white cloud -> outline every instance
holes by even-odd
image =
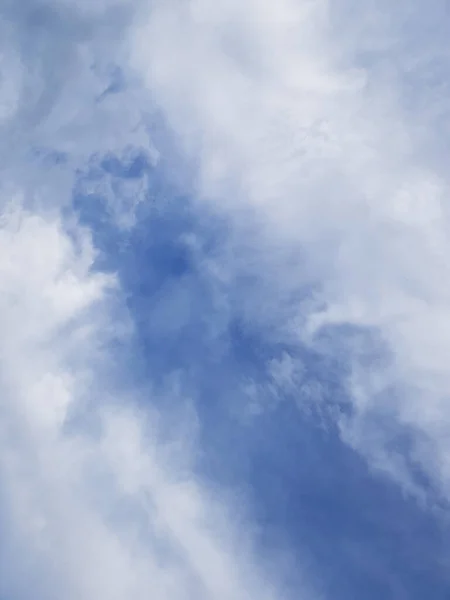
[[[178,441],[178,449],[158,434],[157,420],[117,398],[108,401],[113,391],[96,373],[104,372],[107,358],[98,348],[105,345],[108,320],[108,292],[115,280],[90,272],[92,255],[88,240],[79,246],[85,250],[78,252],[59,221],[25,213],[18,207],[4,220],[0,234],[1,394],[0,465],[3,505],[12,533],[1,541],[13,558],[5,564],[13,576],[2,583],[14,597],[21,585],[20,569],[28,569],[27,577],[35,582],[32,590],[26,588],[24,597],[49,597],[117,599],[126,597],[179,599],[192,598],[276,598],[281,592],[270,583],[254,561],[243,509],[235,505],[232,518],[223,500],[209,491],[196,477],[187,455],[190,444]],[[78,417],[91,428],[76,426]],[[12,546],[20,549],[20,559],[14,556]]]
[[[0,167],[3,182],[13,179],[18,179],[25,194],[49,208],[51,203],[58,211],[63,199],[69,199],[76,169],[83,167],[93,154],[120,151],[129,146],[148,147],[149,143],[142,110],[144,105],[130,75],[123,75],[127,89],[110,90],[114,71],[120,68],[124,60],[130,27],[139,3],[105,1],[101,2],[84,3],[62,0],[54,1],[28,0],[22,3],[6,2],[0,8]],[[52,164],[53,158],[60,158],[59,165]]]
[[[1,400],[0,453],[2,544],[9,556],[1,583],[10,596],[109,600],[126,596],[184,600],[188,598],[280,598],[285,594],[263,560],[256,559],[244,510],[212,493],[195,475],[189,460],[190,439],[177,450],[159,436],[152,414],[146,421],[112,391],[107,337],[114,326],[109,308],[120,298],[116,280],[91,271],[94,254],[87,234],[61,220],[60,207],[68,204],[75,170],[96,153],[148,146],[144,114],[161,108],[187,158],[199,166],[198,195],[236,219],[238,235],[247,214],[261,226],[248,245],[259,241],[263,258],[252,265],[267,281],[264,298],[249,297],[247,311],[310,344],[324,326],[346,323],[377,329],[392,355],[389,367],[360,364],[358,354],[348,349],[354,368],[349,383],[355,414],[342,430],[347,441],[402,481],[410,477],[404,464],[386,448],[390,432],[376,427],[370,417],[385,414],[399,426],[410,423],[416,431],[416,458],[449,493],[447,450],[449,321],[447,176],[443,169],[441,132],[449,123],[438,89],[428,89],[429,106],[409,106],[405,92],[407,75],[418,81],[436,55],[445,67],[446,56],[425,35],[418,50],[402,27],[407,3],[366,8],[359,16],[349,0],[332,5],[319,1],[162,1],[146,2],[4,2],[0,10],[0,151],[2,223],[0,229]],[[287,356],[271,366],[273,379],[287,387],[302,381],[302,369]],[[113,64],[126,68],[130,47],[132,56],[126,93],[106,94]],[[307,282],[316,284],[318,302],[287,307],[290,293]],[[33,151],[64,153],[67,162],[58,167],[30,157]],[[246,258],[245,247],[220,268],[224,278]],[[413,9],[408,18],[416,27],[422,13]],[[307,389],[308,401],[314,402],[321,390]],[[385,392],[391,382],[398,386],[395,397]],[[144,78],[149,94],[139,88],[138,74]],[[431,23],[439,17],[437,9],[426,14]]]
[[[112,389],[121,372],[108,350],[110,341],[128,323],[115,321],[115,306],[122,301],[117,280],[93,270],[95,251],[87,232],[61,215],[68,205],[76,168],[83,167],[93,154],[126,150],[129,145],[149,147],[142,114],[147,108],[130,72],[127,92],[105,95],[111,66],[122,63],[134,7],[121,2],[123,12],[114,12],[115,2],[88,3],[31,1],[21,3],[7,2],[0,7],[0,112],[1,212],[0,237],[0,519],[2,523],[0,592],[8,597],[88,599],[158,598],[162,600],[279,598],[289,595],[268,562],[252,548],[251,523],[239,503],[212,490],[194,474],[191,439],[168,440],[157,428],[164,416],[136,411],[137,398],[123,398]],[[52,161],[52,152],[64,154],[63,162]],[[311,597],[305,586],[304,597]]]
[[[448,359],[450,348],[448,176],[442,165],[449,120],[444,83],[450,67],[442,30],[449,17],[442,2],[428,9],[406,3],[380,3],[357,6],[349,0],[331,4],[318,1],[181,1],[154,2],[134,41],[133,59],[187,154],[198,163],[198,195],[217,201],[216,205],[241,221],[250,207],[262,225],[263,236],[270,244],[298,249],[305,267],[289,268],[278,263],[278,273],[266,273],[292,288],[307,277],[320,284],[321,294],[304,327],[305,315],[301,315],[298,335],[305,341],[326,325],[345,323],[377,329],[392,356],[389,368],[358,364],[358,356],[349,356],[355,365],[349,385],[355,409],[354,419],[344,426],[347,439],[377,464],[394,471],[395,455],[386,458],[385,446],[392,432],[373,431],[374,444],[366,441],[367,427],[374,428],[370,414],[387,414],[402,427],[408,425],[416,431],[416,458],[448,495],[450,491],[450,464],[448,460]],[[280,323],[285,315],[280,305]],[[396,394],[387,393],[395,384]]]

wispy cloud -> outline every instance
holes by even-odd
[[[449,66],[445,43],[447,12],[439,1],[426,11],[409,3],[302,0],[130,1],[10,0],[0,6],[0,327],[0,453],[1,593],[10,598],[72,598],[251,599],[339,597],[423,597],[424,588],[443,598],[449,582],[442,566],[450,555],[436,499],[449,497],[447,456],[448,242],[445,82]],[[435,503],[428,513],[401,495],[405,489]],[[365,461],[391,475],[394,485],[368,474]]]
[[[145,410],[138,391],[122,383],[126,378],[113,348],[128,343],[131,327],[118,277],[100,272],[90,233],[78,224],[71,209],[72,193],[81,169],[90,170],[103,155],[102,171],[108,172],[107,160],[141,149],[150,163],[156,159],[146,128],[145,93],[134,87],[132,71],[122,75],[128,32],[138,4],[106,2],[90,3],[29,1],[3,4],[0,13],[2,68],[1,93],[2,164],[0,249],[1,375],[1,481],[2,563],[1,593],[9,597],[132,598],[275,598],[285,594],[281,583],[252,545],[252,528],[243,506],[213,490],[196,472],[193,434],[176,427],[168,436],[164,413],[151,409],[152,399],[147,397]],[[126,213],[134,212],[126,203],[126,180],[120,189],[100,189],[107,195],[116,222],[129,229]],[[127,189],[133,202],[143,190]]]
[[[107,375],[114,367],[106,351],[111,342],[110,310],[114,303],[114,279],[91,271],[93,257],[89,241],[78,236],[74,244],[59,219],[42,218],[17,207],[4,221],[1,234],[2,394],[1,459],[3,516],[9,518],[2,543],[6,556],[2,584],[5,594],[43,597],[98,598],[148,597],[149,592],[161,598],[251,598],[275,598],[279,593],[255,563],[243,508],[229,506],[197,477],[189,456],[192,446],[188,438],[175,440],[158,432],[163,417],[137,409],[136,400],[125,402],[110,385],[115,380]]]
[[[219,203],[221,209],[241,220],[251,211],[262,224],[263,238],[286,248],[297,248],[302,261],[293,267],[278,261],[269,276],[277,279],[277,290],[270,314],[277,310],[281,325],[288,314],[280,289],[311,281],[317,291],[311,308],[301,304],[298,324],[290,322],[301,340],[311,343],[326,326],[335,339],[341,339],[353,369],[348,388],[353,406],[352,419],[341,422],[345,437],[379,465],[403,478],[408,476],[395,466],[395,451],[385,451],[403,426],[416,430],[414,458],[447,492],[448,476],[446,463],[448,318],[448,220],[447,215],[448,177],[441,164],[448,118],[444,91],[449,62],[442,36],[448,15],[442,2],[425,13],[420,6],[380,3],[356,7],[353,2],[284,2],[257,2],[170,2],[155,4],[134,41],[134,60],[187,152],[198,161],[198,194]],[[366,366],[357,348],[343,341],[341,324],[373,329],[380,339],[378,367],[372,359]],[[387,415],[399,428],[377,428],[375,415]],[[369,445],[367,435],[378,441]]]

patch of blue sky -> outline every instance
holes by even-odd
[[[213,214],[177,191],[168,178],[138,152],[130,160],[111,155],[97,160],[93,169],[84,173],[77,186],[73,202],[82,224],[90,227],[99,255],[99,268],[117,271],[135,332],[132,347],[126,357],[128,376],[144,388],[147,382],[159,389],[158,409],[170,415],[188,398],[193,401],[198,419],[199,452],[196,467],[212,484],[240,492],[251,507],[257,526],[259,547],[281,546],[295,557],[307,551],[314,575],[318,574],[325,596],[345,600],[360,598],[422,599],[425,594],[445,600],[450,582],[445,566],[449,556],[448,528],[442,515],[425,510],[377,471],[369,471],[366,462],[340,440],[338,422],[350,408],[345,398],[345,382],[348,372],[345,355],[350,346],[366,364],[383,361],[383,349],[374,332],[353,326],[324,329],[314,349],[287,343],[251,319],[249,312],[240,310],[240,300],[251,285],[256,299],[263,290],[265,276],[251,271],[221,283],[204,265],[222,255],[231,235],[228,221],[222,216]],[[137,207],[136,224],[126,229],[119,227],[110,211],[111,198],[82,192],[90,178],[136,179],[148,175],[147,203]],[[301,374],[289,370],[285,381],[279,374],[284,360],[301,367]],[[165,394],[175,379],[183,393]],[[400,443],[401,432],[394,430],[394,442]],[[409,455],[404,443],[400,454]]]

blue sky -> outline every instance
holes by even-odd
[[[448,460],[450,315],[447,145],[449,60],[446,38],[450,16],[445,3],[371,2],[304,0],[163,0],[28,0],[0,5],[0,329],[0,600],[56,599],[259,600],[447,599],[450,594],[450,468]]]

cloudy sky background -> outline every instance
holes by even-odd
[[[450,58],[446,39],[450,20],[448,2],[322,0],[1,0],[0,13],[0,599],[135,600],[260,600],[447,599],[449,592],[450,409],[449,396],[450,317],[449,102]]]

